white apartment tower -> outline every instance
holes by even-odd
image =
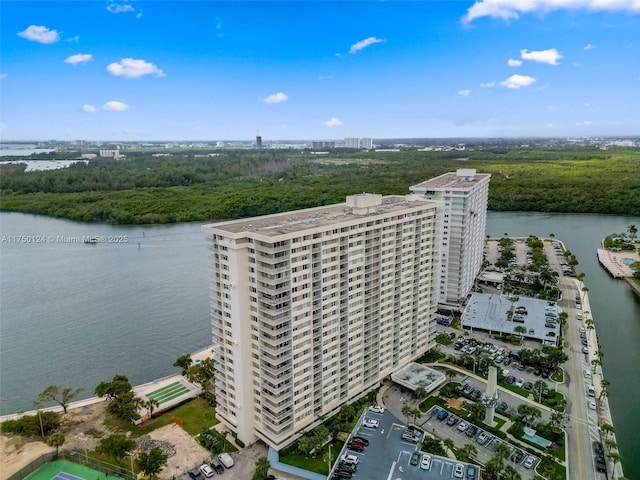
[[[411,187],[410,190],[422,198],[443,202],[442,245],[439,285],[440,303],[444,306],[455,307],[462,303],[470,292],[475,280],[482,266],[486,224],[487,205],[490,174],[478,174],[475,169],[459,169],[454,173],[447,173]]]
[[[260,439],[279,450],[293,441],[298,433],[374,387],[395,370],[420,356],[433,346],[430,321],[437,306],[442,202],[428,200],[415,196],[387,196],[363,194],[347,197],[346,203],[203,226],[211,242],[210,270],[213,343],[217,371],[215,382],[218,417],[246,443]]]

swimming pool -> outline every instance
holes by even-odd
[[[624,264],[629,266],[635,263],[636,261],[633,259],[629,258],[625,258],[623,261]]]

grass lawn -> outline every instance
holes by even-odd
[[[206,428],[211,427],[219,423],[215,416],[215,409],[209,406],[205,400],[200,397],[196,398],[180,405],[175,408],[137,426],[125,421],[120,420],[109,416],[105,422],[109,426],[125,432],[131,432],[132,436],[137,437],[144,435],[158,428],[174,423],[177,418],[182,420],[183,425],[183,429],[193,436],[197,435]]]
[[[442,333],[435,338],[436,343],[446,346],[448,346],[455,342],[452,341],[454,340],[449,339],[447,335]]]
[[[325,446],[323,450],[316,455],[316,457],[306,458],[305,456],[298,453],[292,453],[285,456],[281,456],[279,460],[284,463],[311,471],[321,474],[326,475],[329,473],[329,459],[332,466],[337,459],[344,443],[336,440]],[[331,458],[328,457],[329,447],[331,450]]]
[[[565,468],[554,461],[548,457],[543,457],[539,465],[537,466],[536,471],[543,475],[543,476],[549,480],[566,480],[566,472]]]
[[[557,368],[559,369],[550,376],[550,380],[561,383],[564,382],[564,372],[562,368]]]

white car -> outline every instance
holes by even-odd
[[[591,385],[587,385],[587,395],[590,397],[595,397],[595,390],[593,386]]]
[[[204,464],[200,466],[200,470],[204,476],[204,477],[209,478],[213,476],[214,475],[214,471],[213,470],[209,465],[205,464]]]
[[[457,478],[463,478],[464,474],[464,466],[461,464],[456,464],[454,468],[454,477]]]
[[[381,414],[385,412],[385,408],[377,405],[373,406],[368,407],[368,410],[375,413],[381,413]]]
[[[596,407],[596,402],[592,399],[587,399],[587,402],[589,409],[594,410],[596,410],[597,406]]]
[[[592,378],[592,374],[590,370],[588,369],[584,369],[583,372],[583,374],[586,379],[590,379]]]
[[[422,460],[420,466],[421,469],[427,470],[430,468],[431,462],[431,457],[428,455],[423,455]]]
[[[356,456],[351,454],[346,454],[341,457],[342,462],[353,464],[358,464],[359,460],[360,459]]]
[[[523,386],[525,382],[523,378],[519,378],[515,383],[516,388],[517,387],[521,387]]]
[[[372,428],[376,428],[380,425],[379,424],[378,420],[372,419],[368,419],[368,418],[364,420],[362,424],[365,427]]]
[[[581,313],[577,313],[576,316],[576,317],[578,320],[582,320],[583,317]]]
[[[463,431],[466,430],[469,424],[465,421],[461,421],[458,426],[457,428],[459,431]]]

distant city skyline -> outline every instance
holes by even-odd
[[[532,2],[505,0],[399,2],[272,1],[256,2],[156,1],[2,1],[0,44],[0,140],[177,141],[245,140],[261,136],[264,142],[282,140],[340,140],[346,138],[452,138],[633,136],[640,132],[640,4],[635,0],[539,0]]]

